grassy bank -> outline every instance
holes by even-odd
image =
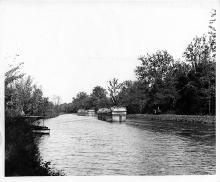
[[[196,124],[196,123],[200,124],[204,124],[211,125],[215,124],[216,120],[216,117],[214,116],[206,116],[188,115],[183,115],[165,114],[158,115],[148,114],[129,114],[128,116],[127,114],[127,119],[138,119],[148,121],[162,121],[166,122],[167,121],[182,122],[186,122]]]
[[[57,175],[61,175],[60,171],[56,171],[50,167],[50,162],[46,162],[44,164],[40,158],[40,157],[38,148],[35,142],[35,137],[32,132],[30,124],[28,122],[21,119],[15,118],[6,118],[5,123],[5,176],[40,176]]]

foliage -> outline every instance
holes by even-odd
[[[109,104],[109,99],[107,97],[107,91],[103,88],[101,86],[97,86],[95,87],[94,87],[91,95],[90,96],[92,104],[92,106],[96,111],[100,108],[102,108],[109,107],[110,103]]]
[[[120,105],[121,105],[127,108],[127,112],[130,113],[142,113],[144,112],[147,105],[148,101],[146,98],[146,94],[149,88],[147,86],[144,82],[138,81],[125,81],[123,84],[121,91],[119,94]]]
[[[25,77],[24,74],[20,73],[20,68],[21,64],[18,65],[8,71],[5,75],[5,111],[6,117],[14,117],[18,116],[22,114],[29,115],[40,115],[50,117],[57,115],[57,111],[55,109],[54,104],[48,101],[48,98],[43,97],[43,93],[41,89],[36,86],[38,85],[33,84],[32,78],[29,76]]]
[[[215,26],[216,16],[216,10],[212,10],[211,15],[208,34],[204,34],[202,37],[197,36],[186,46],[186,50],[184,51],[182,60],[174,60],[173,56],[165,50],[159,50],[152,54],[147,53],[147,54],[138,58],[140,64],[134,69],[138,80],[132,81],[128,80],[121,83],[115,78],[109,81],[108,82],[108,95],[104,88],[98,86],[94,88],[92,93],[89,95],[85,93],[79,93],[76,98],[73,99],[73,102],[65,105],[65,110],[69,112],[75,112],[79,109],[89,109],[93,108],[96,110],[103,107],[118,106],[122,106],[126,107],[128,113],[152,113],[156,110],[160,110],[162,113],[193,114],[203,115],[207,114],[211,115],[215,115],[215,109],[216,65],[216,30]]]
[[[19,116],[24,115],[37,115],[51,117],[56,116],[53,103],[49,102],[47,98],[43,97],[43,91],[35,85],[33,85],[32,80],[30,76],[25,77],[24,74],[20,73],[20,69],[22,64],[17,65],[5,73],[5,135],[6,133],[5,140],[5,176],[30,176],[53,175],[61,175],[61,173],[53,170],[50,166],[49,162],[44,163],[40,160],[39,153],[32,131],[30,123],[26,121]]]
[[[211,13],[211,17],[209,23],[209,33],[208,31],[209,37],[209,41],[212,57],[214,60],[216,57],[216,27],[215,29],[216,25],[216,11],[214,8]]]
[[[120,92],[123,85],[123,84],[118,82],[118,79],[115,78],[107,82],[109,83],[108,90],[109,91],[112,104],[113,105],[118,106],[119,104],[119,100],[118,95]]]
[[[137,59],[141,61],[141,65],[139,66],[137,66],[137,69],[135,70],[136,76],[137,74],[138,79],[142,80],[146,80],[146,81],[150,86],[152,85],[159,80],[160,81],[162,81],[165,77],[169,70],[169,66],[171,66],[172,65],[174,61],[172,56],[166,51],[162,50],[163,51],[158,51],[154,54],[147,54],[146,56],[142,56],[139,58]]]
[[[88,96],[86,92],[79,92],[76,97],[77,98],[73,98],[73,102],[75,106],[75,109],[76,111],[81,108],[85,109],[89,109],[90,101],[89,94]]]
[[[76,96],[76,98],[73,98],[72,103],[65,103],[60,105],[59,108],[60,111],[63,112],[69,113],[74,112],[74,113],[78,111],[80,109],[95,109],[97,112],[98,108],[107,107],[111,106],[110,105],[110,102],[108,97],[107,96],[107,92],[104,88],[100,86],[95,86],[97,87],[94,87],[92,92],[89,96],[86,92],[79,92]]]

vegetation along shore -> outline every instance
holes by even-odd
[[[211,125],[215,125],[216,119],[216,117],[214,116],[209,116],[189,115],[183,115],[165,114],[158,115],[148,114],[129,114],[131,115],[127,115],[127,120],[128,118],[129,122],[132,122],[132,120],[141,120],[146,122],[149,121],[161,121],[168,122],[166,121],[181,122],[186,122],[189,124],[200,124]]]
[[[61,172],[51,168],[50,161],[46,162],[41,160],[41,159],[37,145],[38,136],[37,136],[32,133],[31,122],[30,120],[22,118],[23,115],[27,116],[34,115],[44,116],[48,118],[54,117],[58,115],[58,105],[50,102],[48,98],[43,97],[42,90],[32,83],[32,80],[30,76],[26,76],[22,73],[20,71],[21,64],[17,66],[12,68],[5,73],[5,176],[37,176],[58,175],[62,175]]]

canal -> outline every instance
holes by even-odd
[[[216,166],[215,130],[213,128],[209,129],[205,127],[201,129],[210,131],[206,135],[202,134],[192,135],[193,136],[179,134],[179,126],[167,128],[167,125],[160,125],[158,128],[150,124],[144,127],[138,127],[123,123],[110,123],[98,120],[94,117],[80,116],[72,114],[65,114],[45,121],[45,125],[50,128],[50,135],[45,135],[40,137],[38,142],[41,158],[45,161],[51,161],[52,167],[62,171],[66,175],[175,175],[208,174],[215,174]]]

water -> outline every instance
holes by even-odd
[[[153,122],[144,127],[138,127],[126,124],[113,123],[97,120],[96,118],[84,116],[78,116],[71,114],[65,114],[45,121],[45,125],[51,129],[50,134],[40,137],[38,144],[41,156],[44,161],[51,161],[52,166],[58,170],[62,170],[65,175],[168,175],[215,174],[215,163],[216,159],[215,146],[215,133],[213,128],[209,129],[208,134],[204,135],[204,130],[207,130],[207,127],[200,128],[200,133],[195,133],[196,129],[192,128],[192,135],[181,133],[183,126],[167,125],[162,124],[158,126]]]

